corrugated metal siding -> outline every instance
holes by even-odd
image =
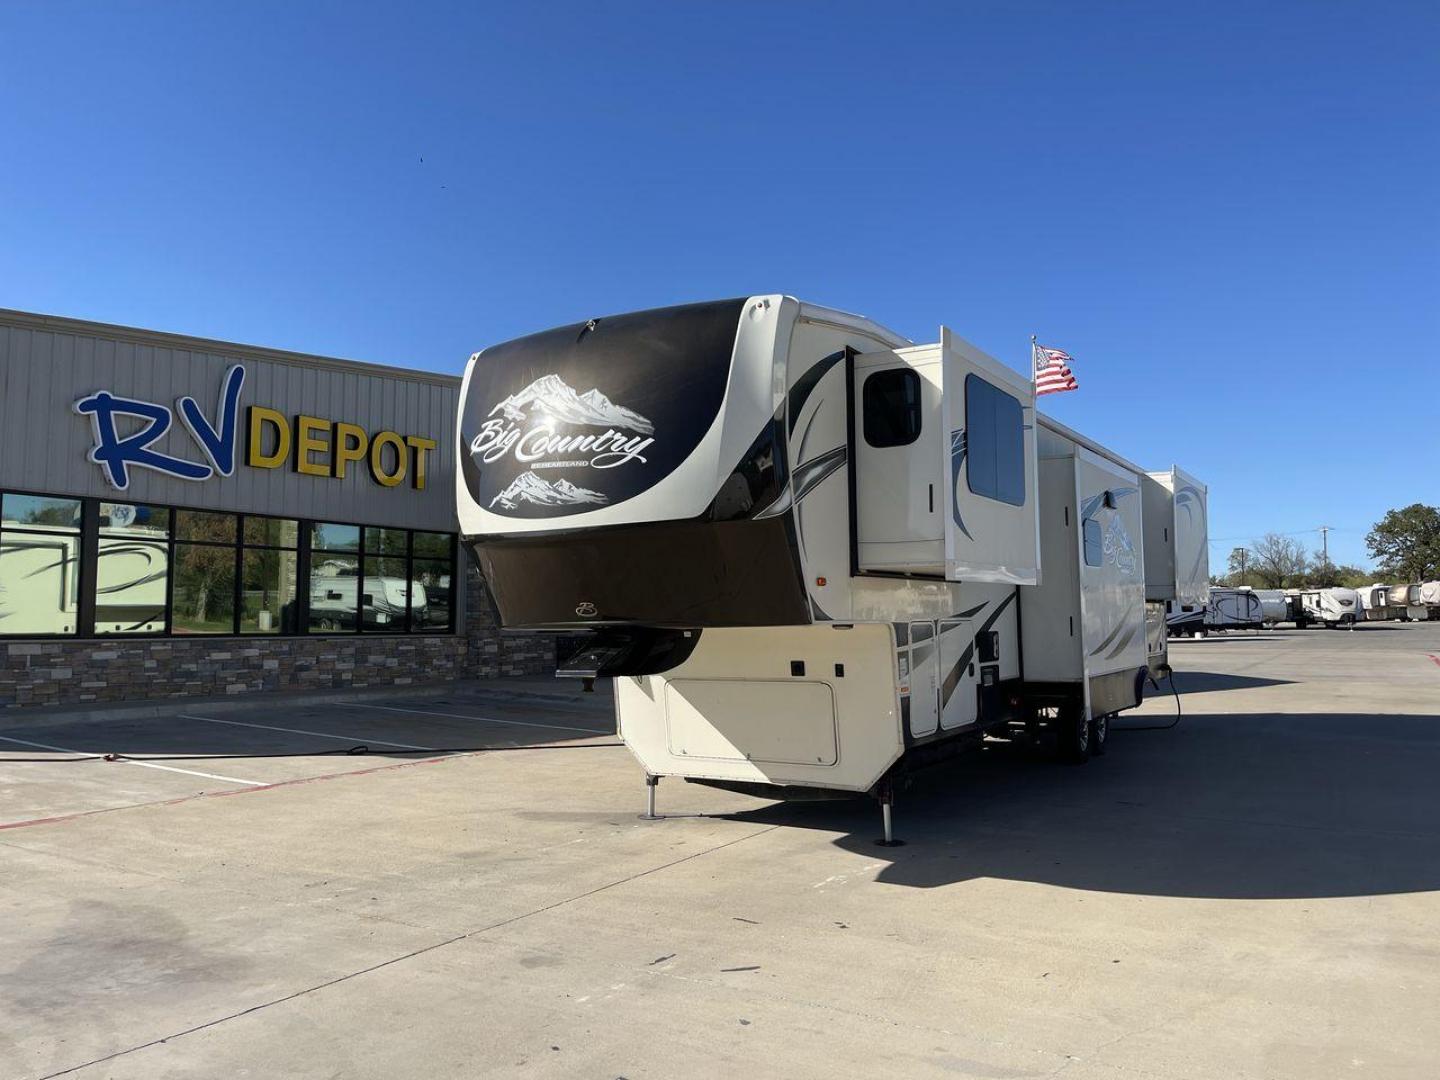
[[[156,334],[151,342],[143,331],[106,332],[63,320],[0,314],[0,487],[276,515],[453,531],[456,527],[453,502],[456,411],[461,380],[452,378],[293,355]],[[74,413],[74,402],[98,389],[174,407],[179,396],[192,395],[212,422],[224,372],[237,361],[247,368],[239,414],[238,462],[234,475],[190,483],[147,469],[132,469],[130,487],[122,494],[109,485],[99,467],[86,459],[93,444],[90,418]],[[384,429],[436,440],[436,449],[429,454],[426,490],[415,491],[409,474],[401,487],[388,488],[375,483],[364,464],[350,467],[344,480],[298,474],[293,468],[259,469],[246,465],[246,405],[270,406],[292,418],[299,413],[360,424],[372,437]],[[171,430],[153,449],[199,463],[207,460],[177,415]]]

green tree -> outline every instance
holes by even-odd
[[[1392,509],[1371,529],[1366,538],[1367,546],[1380,574],[1401,583],[1416,583],[1440,577],[1440,507],[1416,503],[1400,509]]]

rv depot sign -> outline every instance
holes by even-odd
[[[174,411],[168,405],[123,397],[101,389],[74,402],[74,412],[90,418],[94,442],[86,458],[97,465],[113,488],[128,490],[132,468],[143,468],[192,482],[234,475],[238,457],[240,401],[245,380],[245,365],[235,364],[224,375],[213,420],[190,395],[177,398]],[[423,491],[427,478],[427,457],[437,446],[436,440],[384,430],[371,435],[361,425],[300,414],[293,417],[258,404],[246,407],[245,466],[272,470],[288,464],[299,474],[343,480],[350,466],[367,467],[373,480],[384,487],[397,487],[408,478],[413,488]],[[153,448],[174,426],[176,411],[204,461],[174,456]],[[117,416],[141,421],[140,429],[121,436]]]

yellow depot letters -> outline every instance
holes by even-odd
[[[300,414],[292,419],[274,409],[253,405],[248,407],[247,463],[250,467],[273,469],[290,463],[298,474],[344,480],[349,466],[365,462],[374,481],[386,487],[398,487],[409,477],[413,489],[425,490],[428,474],[428,455],[437,448],[436,440],[414,435],[403,436],[387,429],[371,437],[361,425]]]

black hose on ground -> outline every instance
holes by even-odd
[[[1175,699],[1176,709],[1176,716],[1169,723],[1161,724],[1134,726],[1116,726],[1112,721],[1111,730],[1128,732],[1135,731],[1158,731],[1169,730],[1178,725],[1182,718],[1182,710],[1177,688],[1174,682],[1174,668],[1167,668],[1167,678]],[[1152,676],[1149,680],[1156,689],[1160,689],[1158,682]]]

